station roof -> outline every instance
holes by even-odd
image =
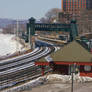
[[[91,64],[92,60],[92,54],[87,50],[79,43],[76,41],[74,41],[66,45],[62,48],[56,52],[53,52],[50,56],[53,60],[55,62],[90,62]],[[45,58],[43,58],[38,61],[40,62],[46,62]]]

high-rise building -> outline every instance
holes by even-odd
[[[65,11],[72,14],[79,14],[81,9],[92,9],[92,0],[62,0],[62,7],[63,11]]]

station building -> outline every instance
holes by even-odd
[[[44,75],[44,70],[45,66],[50,66],[53,70],[54,71],[59,72],[61,74],[67,75],[71,74],[72,66],[73,65],[77,66],[74,68],[76,68],[75,70],[80,73],[80,76],[87,76],[92,77],[92,50],[88,49],[87,45],[78,40],[74,40],[76,41],[70,42],[70,43],[66,45],[62,48],[55,52],[54,52],[48,56],[51,58],[50,61],[45,58],[42,58],[36,62],[35,61],[35,65],[37,65],[41,67],[42,69],[42,75]]]

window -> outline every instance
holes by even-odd
[[[84,68],[84,70],[89,72],[90,70],[91,72],[91,66],[85,65]]]

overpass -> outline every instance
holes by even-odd
[[[76,39],[77,35],[78,37],[78,32],[77,25],[75,20],[70,20],[72,21],[68,24],[54,23],[36,23],[36,20],[32,17],[29,19],[29,23],[27,23],[27,30],[26,34],[22,36],[26,41],[27,43],[29,41],[28,38],[29,35],[34,36],[36,31],[42,31],[42,32],[46,31],[53,32],[53,31],[58,32],[64,32],[62,31],[66,32],[69,32],[70,36],[70,41],[74,41],[72,40]]]

